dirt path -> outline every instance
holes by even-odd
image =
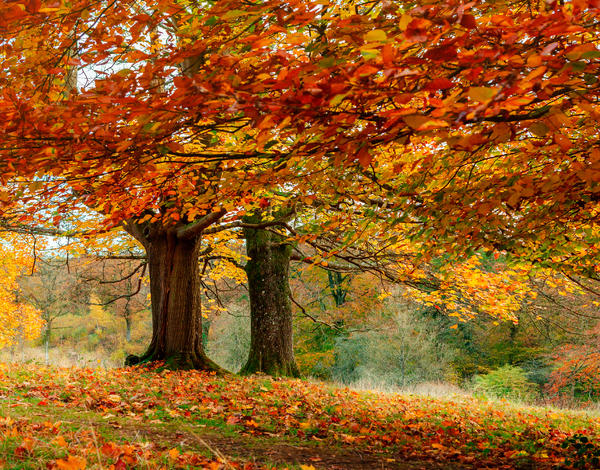
[[[179,446],[195,450],[207,450],[218,456],[241,458],[251,462],[285,465],[290,464],[312,466],[316,469],[348,470],[359,469],[413,470],[422,469],[461,469],[472,468],[459,465],[429,461],[406,460],[401,457],[395,459],[362,450],[341,449],[324,445],[301,445],[283,441],[277,438],[263,436],[256,438],[248,436],[224,437],[214,433],[190,428],[176,432],[170,432],[140,423],[133,425],[121,425],[115,433],[128,440],[146,440],[165,445]]]

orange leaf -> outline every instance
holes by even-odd
[[[62,435],[59,435],[51,441],[52,443],[61,447],[67,448],[68,446],[67,442],[66,441]]]
[[[372,75],[380,71],[379,70],[378,68],[370,65],[363,65],[356,70],[354,75],[360,77]]]
[[[81,457],[77,457],[70,454],[67,459],[60,459],[56,461],[57,468],[64,470],[84,470],[86,467],[86,459]]]
[[[387,67],[391,67],[394,65],[394,61],[396,54],[396,52],[394,48],[391,44],[387,44],[383,46],[381,53],[384,65]]]
[[[570,139],[564,135],[559,133],[555,133],[554,136],[554,142],[565,152],[569,150],[572,146],[572,143]]]

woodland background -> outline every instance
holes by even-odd
[[[428,290],[390,282],[373,273],[339,272],[300,262],[292,264],[290,276],[294,310],[294,341],[296,357],[302,376],[364,389],[399,390],[438,396],[463,393],[565,407],[595,407],[600,398],[600,363],[597,351],[599,325],[596,313],[600,304],[595,282],[550,272],[535,274],[507,268],[499,256],[476,254],[469,266],[455,265],[448,275],[449,283],[471,283],[480,300],[492,301],[491,312],[477,314],[467,321],[447,311],[446,300]],[[35,273],[13,267],[15,296],[29,309],[35,309],[43,321],[43,325],[33,317],[18,327],[26,329],[4,345],[1,358],[10,362],[113,368],[122,366],[127,354],[141,354],[147,346],[152,330],[147,279],[143,275],[143,265],[138,260],[50,257],[46,253],[36,261]],[[205,319],[203,333],[209,356],[227,370],[238,372],[247,359],[250,340],[249,299],[243,269],[229,262],[211,262],[213,276],[207,276],[203,288]],[[508,304],[498,299],[499,294],[519,290],[518,305]],[[493,308],[514,308],[514,320],[499,320]],[[229,241],[231,250],[243,261],[243,244],[238,240]],[[12,256],[5,253],[3,271],[8,272]],[[33,263],[29,257],[19,261]]]

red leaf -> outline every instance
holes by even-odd
[[[457,50],[455,46],[451,45],[447,45],[431,49],[425,53],[424,57],[432,60],[441,62],[445,61],[449,61],[457,58]]]
[[[453,87],[454,83],[450,80],[446,78],[439,78],[431,81],[425,88],[427,90],[433,91],[440,90],[445,90]]]
[[[366,147],[363,147],[359,152],[357,156],[357,158],[362,167],[368,167],[371,162],[373,158],[372,156]]]
[[[478,26],[477,25],[476,21],[473,15],[469,14],[464,14],[461,19],[460,24],[464,27],[468,29],[474,29]]]
[[[40,10],[41,6],[41,0],[29,0],[26,4],[26,9],[28,13],[36,13]]]

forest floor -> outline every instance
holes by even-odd
[[[76,369],[0,364],[0,468],[60,469],[197,468],[222,469],[451,469],[516,468],[527,469],[566,468],[565,459],[593,468],[595,454],[600,454],[600,418],[582,413],[530,408],[460,396],[438,399],[392,394],[360,392],[301,380],[275,380],[262,376],[243,378],[232,376],[220,377],[199,372],[151,371],[147,369]]]

